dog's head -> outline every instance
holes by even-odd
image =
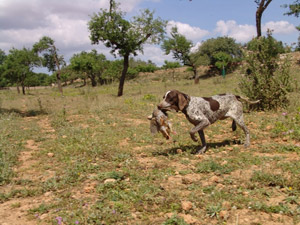
[[[179,91],[175,90],[173,90],[166,92],[167,93],[163,96],[163,100],[158,104],[158,108],[161,110],[171,111],[174,110],[177,112],[177,111],[181,111],[184,109],[185,109],[189,102],[189,96]]]

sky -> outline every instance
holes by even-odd
[[[56,45],[59,50],[59,54],[63,55],[67,63],[73,55],[82,51],[90,51],[95,48],[99,53],[103,53],[110,60],[115,59],[110,53],[110,49],[101,44],[97,45],[92,45],[88,35],[90,35],[87,24],[94,13],[98,13],[101,8],[108,8],[109,4],[109,0],[0,0],[0,48],[8,54],[11,48],[15,48],[20,49],[24,47],[30,48],[44,36],[48,36],[54,40]],[[194,43],[194,50],[204,41],[210,38],[215,38],[221,36],[226,36],[234,38],[237,43],[246,43],[256,36],[255,15],[257,6],[254,0],[138,0],[117,0],[120,4],[121,11],[126,12],[126,19],[130,20],[134,16],[140,15],[140,11],[147,8],[155,12],[154,16],[168,21],[167,35],[173,26],[177,26],[179,32]],[[266,34],[267,29],[271,29],[275,38],[289,45],[297,42],[299,34],[295,27],[300,24],[300,19],[293,16],[287,16],[283,14],[288,10],[280,6],[287,4],[291,4],[295,0],[273,0],[264,13],[262,19],[262,28],[263,34]],[[172,55],[165,55],[160,46],[145,44],[143,53],[138,54],[137,59],[150,60],[159,66],[163,64],[165,60],[173,61]]]

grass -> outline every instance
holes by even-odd
[[[117,84],[108,85],[95,88],[87,87],[79,89],[72,87],[64,88],[64,97],[60,96],[55,89],[32,89],[27,97],[19,95],[13,90],[0,92],[0,200],[3,204],[10,203],[11,212],[21,209],[28,199],[34,199],[38,203],[29,207],[27,218],[37,224],[143,224],[188,224],[184,219],[184,215],[188,215],[206,224],[233,224],[239,210],[282,216],[282,220],[290,218],[295,224],[300,221],[299,207],[300,189],[299,175],[300,168],[297,158],[299,154],[299,113],[298,92],[292,93],[290,98],[293,104],[286,109],[275,112],[255,112],[245,113],[245,120],[251,132],[252,144],[249,149],[244,149],[242,145],[244,137],[239,128],[236,133],[230,130],[231,121],[221,121],[209,127],[205,132],[209,148],[204,156],[197,157],[193,154],[198,145],[191,141],[187,131],[192,127],[181,113],[169,113],[175,132],[172,141],[167,142],[158,134],[154,136],[150,135],[147,117],[168,89],[177,89],[194,96],[210,96],[218,93],[231,92],[238,94],[238,73],[227,75],[225,79],[218,77],[200,80],[200,84],[195,85],[192,80],[185,79],[189,73],[176,74],[176,79],[167,76],[153,75],[144,76],[126,83],[123,97],[116,97]],[[182,201],[190,201],[194,207],[187,211],[182,209]],[[224,218],[220,216],[220,211],[228,211],[228,217]],[[269,201],[279,197],[282,201],[273,203]],[[31,154],[27,158],[21,159],[26,152]],[[300,77],[299,70],[294,70],[295,76]],[[247,215],[241,216],[240,221],[247,219]],[[30,139],[34,146],[27,145]],[[114,182],[105,182],[111,178]],[[283,111],[288,116],[282,116]]]

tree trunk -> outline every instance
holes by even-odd
[[[17,91],[19,95],[20,93],[20,89],[18,83],[17,85]]]
[[[22,94],[25,95],[26,94],[25,91],[25,87],[24,83],[21,83],[22,89]]]
[[[256,24],[257,34],[257,38],[261,37],[262,34],[261,29],[261,23],[262,15],[265,10],[271,2],[273,0],[262,0],[259,2],[260,1],[255,1],[258,5],[256,13]]]
[[[192,69],[194,74],[194,84],[198,84],[199,82],[199,77],[197,73],[197,69],[195,65],[192,65]]]
[[[122,74],[120,80],[118,92],[118,97],[122,96],[123,94],[123,89],[125,81],[125,79],[129,65],[129,54],[127,54],[124,56],[123,69]]]
[[[63,91],[61,82],[60,69],[58,69],[56,75],[58,88],[59,92],[63,95]]]
[[[91,81],[92,87],[96,87],[97,85],[96,78],[94,74],[91,74],[89,77]]]

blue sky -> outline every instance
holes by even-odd
[[[0,49],[5,50],[6,54],[13,47],[17,48],[30,47],[44,35],[51,37],[55,42],[60,51],[65,56],[66,62],[74,54],[83,51],[89,51],[94,48],[100,53],[105,54],[109,59],[113,59],[108,49],[101,45],[91,45],[87,24],[92,14],[99,11],[100,8],[107,8],[110,0],[53,0],[49,1],[43,0],[0,0]],[[214,38],[220,36],[229,36],[234,38],[238,43],[245,43],[256,35],[255,20],[255,12],[257,6],[253,0],[138,0],[118,0],[121,5],[121,9],[127,13],[126,17],[129,18],[138,14],[141,9],[148,8],[155,11],[155,15],[169,21],[168,32],[172,26],[177,26],[180,33],[184,34],[188,39],[192,40],[196,47],[209,38]],[[286,10],[280,6],[284,4],[290,4],[294,0],[273,0],[262,16],[262,27],[264,32],[269,28],[273,30],[274,37],[290,45],[291,43],[296,42],[300,33],[294,28],[300,24],[299,18],[283,15]],[[144,45],[144,54],[139,54],[137,58],[145,60],[150,59],[158,65],[162,65],[165,60],[173,60],[171,55],[166,56],[159,46]]]

